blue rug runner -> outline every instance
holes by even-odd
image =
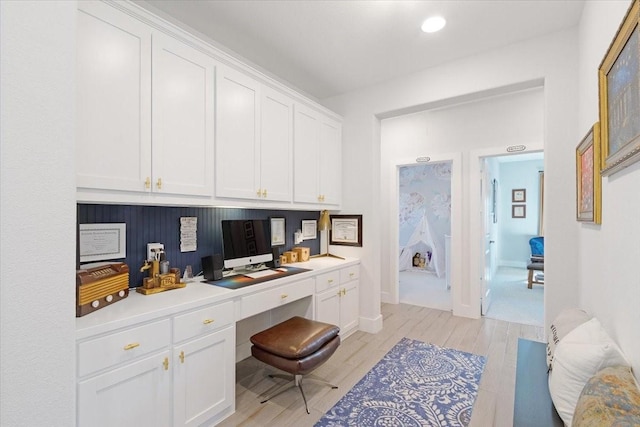
[[[316,423],[315,427],[329,426],[333,427],[342,426],[367,427],[372,426],[467,426],[470,421],[473,404],[477,394],[479,381],[485,364],[485,357],[452,349],[444,348],[407,338],[403,338],[344,396]]]

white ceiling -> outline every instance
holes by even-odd
[[[378,83],[463,57],[578,25],[585,0],[470,0],[422,1],[286,0],[216,0],[148,0],[135,2],[142,6],[181,22],[214,40],[252,63],[318,99],[333,96]],[[440,33],[426,34],[419,29],[423,20],[436,13],[447,18],[447,26]]]

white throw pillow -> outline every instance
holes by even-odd
[[[561,339],[578,326],[588,321],[590,317],[585,311],[577,308],[564,309],[551,323],[548,337],[547,350],[547,365],[550,370],[552,367],[552,362],[556,346]]]
[[[578,326],[559,341],[555,350],[552,370],[549,376],[549,389],[555,408],[566,425],[571,425],[574,412],[581,392],[588,380],[603,368],[618,365],[630,366],[628,362],[617,345],[610,337],[596,318],[592,319]]]

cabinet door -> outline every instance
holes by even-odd
[[[319,147],[320,123],[318,114],[297,104],[295,107],[294,126],[294,201],[304,203],[320,203],[318,188],[319,161],[318,157]]]
[[[342,180],[341,176],[342,166],[342,159],[341,124],[328,118],[323,118],[320,127],[320,144],[321,150],[319,150],[319,180],[321,203],[326,204],[337,205],[341,205],[341,190]]]
[[[318,321],[340,326],[340,306],[341,300],[340,290],[336,287],[316,295],[316,320]]]
[[[219,66],[216,78],[217,131],[216,135],[216,196],[250,199],[260,198],[261,192],[259,185],[259,121],[259,83],[246,75],[226,67]]]
[[[153,136],[152,181],[153,191],[165,193],[205,196],[213,196],[214,114],[214,77],[215,63],[212,58],[177,40],[160,33],[153,33]]]
[[[145,191],[145,182],[151,175],[151,30],[139,21],[100,2],[78,2],[77,24],[76,93],[77,98],[76,121],[76,163],[77,187],[100,189],[134,191]]]
[[[230,326],[224,329],[174,348],[174,401],[175,409],[174,426],[197,426],[215,417],[226,409],[233,411],[235,400],[235,326]]]
[[[79,427],[148,426],[171,426],[172,413],[171,408],[171,373],[168,369],[170,365],[170,351],[160,353],[78,383],[78,399],[77,406]],[[165,368],[165,357],[167,361]]]
[[[293,121],[293,103],[291,99],[263,85],[262,89],[261,108],[260,166],[260,184],[264,200],[291,201],[292,181],[292,143]]]
[[[347,334],[354,330],[359,325],[359,281],[355,280],[342,285],[341,287],[344,291],[340,299],[340,307],[341,331],[346,334]]]

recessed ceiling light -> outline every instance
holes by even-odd
[[[439,16],[435,16],[429,18],[424,21],[421,27],[422,31],[428,33],[433,33],[438,31],[442,29],[446,25],[446,21],[443,17]]]

